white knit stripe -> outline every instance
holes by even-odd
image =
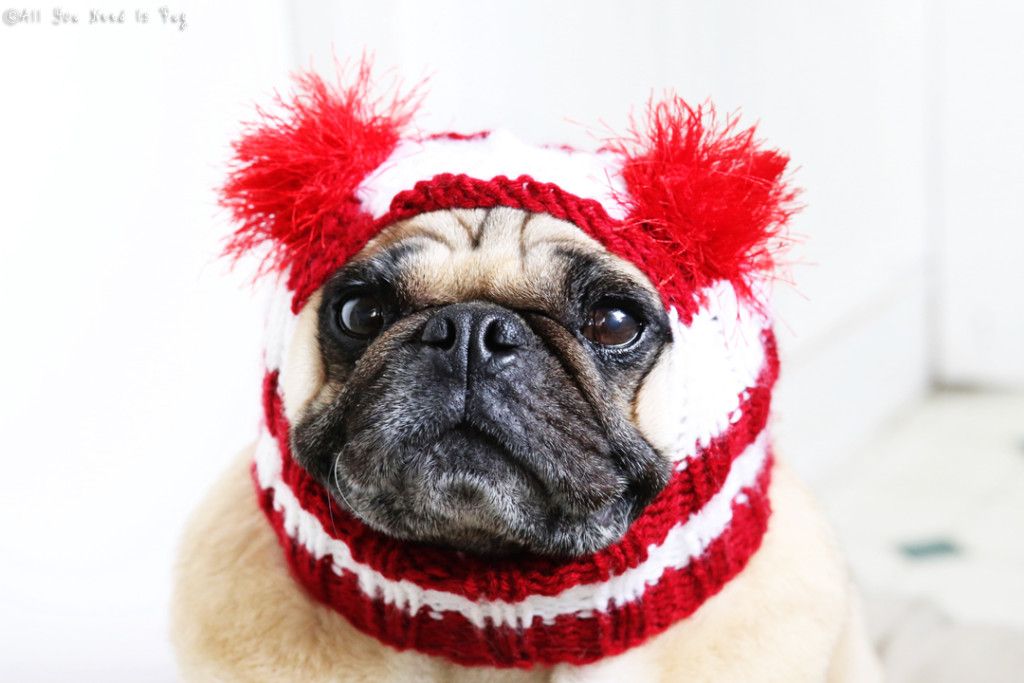
[[[349,547],[341,540],[330,537],[315,516],[301,507],[294,494],[281,478],[280,455],[272,438],[264,432],[256,452],[257,477],[260,485],[273,490],[273,506],[282,514],[285,533],[299,543],[317,560],[330,554],[336,574],[353,573],[360,589],[368,597],[378,599],[414,615],[423,606],[436,616],[455,611],[480,629],[488,623],[516,627],[528,626],[538,616],[547,624],[563,614],[589,618],[613,605],[620,606],[640,598],[648,586],[655,585],[666,571],[683,568],[700,555],[727,529],[732,519],[732,506],[745,489],[754,485],[767,460],[767,436],[764,431],[734,462],[723,486],[702,508],[672,528],[662,543],[649,546],[647,559],[636,567],[606,581],[572,587],[555,596],[534,595],[517,602],[496,600],[475,602],[463,596],[449,592],[423,588],[406,580],[392,580],[353,558]]]
[[[265,366],[268,371],[283,370],[289,346],[293,339],[298,317],[291,310],[293,294],[285,285],[286,275],[281,275],[277,281],[270,284],[265,322],[265,337],[264,358]]]
[[[386,162],[363,181],[356,193],[363,207],[376,218],[386,213],[394,196],[403,191],[412,189],[416,183],[443,173],[462,174],[481,180],[489,180],[501,174],[511,179],[526,174],[539,182],[554,183],[564,191],[579,197],[598,200],[613,219],[624,219],[625,210],[614,197],[626,196],[619,172],[622,158],[612,153],[575,152],[559,148],[535,147],[524,143],[507,131],[495,130],[487,137],[467,140],[439,139],[402,141]]]
[[[741,417],[740,407],[757,381],[766,363],[766,353],[761,336],[770,323],[749,305],[739,300],[732,285],[725,281],[721,281],[704,291],[707,303],[693,317],[689,325],[683,325],[675,308],[669,311],[673,340],[668,359],[674,391],[670,405],[666,405],[663,410],[672,412],[660,419],[670,425],[666,451],[684,468],[685,463]]]
[[[282,456],[277,441],[264,426],[260,430],[259,438],[257,440],[254,452],[254,458],[257,480],[261,488],[265,490],[286,486],[282,479]]]

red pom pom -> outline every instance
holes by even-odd
[[[691,107],[678,97],[650,105],[643,126],[633,125],[631,136],[612,142],[611,148],[625,156],[622,172],[628,195],[621,199],[629,211],[626,230],[639,229],[647,241],[642,267],[667,298],[687,309],[696,291],[722,278],[731,282],[741,296],[751,297],[751,274],[770,271],[774,267],[773,249],[782,242],[782,230],[793,213],[796,191],[788,187],[783,177],[789,158],[776,150],[761,150],[753,128],[738,129],[737,120],[727,118],[720,126],[713,108]]]
[[[370,62],[363,58],[352,84],[330,86],[312,72],[295,76],[298,93],[287,103],[278,95],[276,102],[284,111],[281,115],[259,110],[260,120],[247,126],[242,138],[234,144],[235,155],[231,173],[222,191],[221,203],[241,225],[228,242],[226,253],[237,257],[259,247],[268,248],[260,273],[290,271],[288,287],[295,292],[297,308],[326,275],[358,251],[371,236],[372,222],[353,194],[363,179],[389,157],[416,108],[415,90],[405,94],[394,92],[389,98],[375,99],[371,94]]]

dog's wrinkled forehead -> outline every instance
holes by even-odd
[[[459,209],[426,213],[392,226],[368,244],[356,260],[368,259],[385,251],[401,251],[400,277],[405,295],[425,306],[481,299],[517,308],[543,309],[563,294],[567,266],[577,257],[600,262],[603,268],[649,290],[651,296],[658,296],[645,276],[629,262],[608,254],[604,248],[574,225],[546,214],[500,207],[491,209]]]

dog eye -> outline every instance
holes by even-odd
[[[335,316],[338,328],[347,335],[359,339],[369,339],[379,334],[383,327],[384,321],[384,304],[379,298],[371,294],[363,294],[355,295],[343,300],[336,309]]]
[[[612,347],[629,345],[639,337],[642,330],[642,325],[636,317],[622,308],[610,303],[599,303],[590,311],[584,324],[581,328],[581,334],[591,341],[599,345]]]

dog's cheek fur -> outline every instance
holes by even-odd
[[[678,425],[680,418],[678,404],[680,388],[672,364],[672,346],[665,345],[654,360],[635,394],[630,411],[632,422],[651,444],[662,453],[668,453],[673,446],[679,430]]]
[[[323,388],[326,380],[325,368],[317,338],[318,320],[318,311],[322,293],[317,291],[299,314],[292,337],[288,346],[281,386],[282,397],[285,414],[290,423],[295,424],[302,414]]]

